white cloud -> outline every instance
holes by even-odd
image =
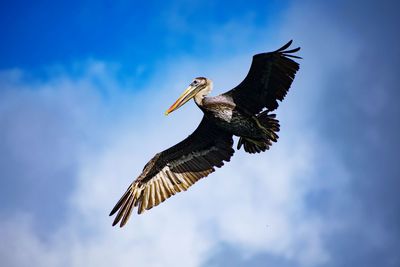
[[[293,127],[289,122],[303,119],[286,104],[282,104],[283,114],[279,114],[283,130],[279,142],[273,146],[271,151],[260,155],[249,155],[240,150],[228,164],[194,186],[187,192],[179,194],[141,216],[133,215],[129,224],[124,229],[112,228],[108,212],[129,184],[140,172],[142,167],[153,154],[175,143],[190,134],[200,120],[201,112],[193,105],[189,104],[168,117],[163,116],[163,112],[195,74],[200,71],[198,65],[193,65],[187,60],[168,65],[169,72],[180,74],[173,80],[173,74],[154,78],[147,90],[137,93],[122,89],[105,63],[93,62],[86,66],[87,70],[80,78],[69,77],[68,72],[34,86],[23,84],[30,96],[46,103],[69,106],[64,112],[71,112],[85,133],[85,140],[92,139],[97,141],[82,141],[78,148],[78,176],[74,191],[70,196],[66,220],[60,224],[57,230],[47,233],[45,239],[38,235],[29,220],[14,215],[2,219],[1,225],[3,242],[11,245],[0,247],[3,262],[10,266],[24,266],[28,265],[43,266],[106,266],[130,263],[140,266],[199,266],[210,256],[209,252],[221,243],[227,243],[239,247],[248,255],[265,252],[293,260],[301,265],[310,266],[324,262],[330,258],[322,244],[321,235],[323,219],[307,214],[303,198],[314,188],[315,178],[313,165],[320,142],[314,139],[307,125],[296,123]],[[216,78],[216,87],[233,77],[243,77],[246,71],[232,67],[228,73],[224,63],[210,62],[213,69],[205,71]],[[96,87],[107,87],[113,99],[111,104],[102,100],[102,91]],[[229,66],[248,66],[248,59],[234,57]],[[14,247],[25,250],[24,257],[17,257],[9,250]],[[295,83],[295,90],[303,90]],[[62,188],[50,188],[47,190],[62,190]]]
[[[301,266],[314,266],[330,261],[329,253],[324,246],[322,236],[338,225],[338,221],[328,221],[309,211],[306,202],[309,194],[335,184],[339,188],[345,188],[348,176],[330,146],[316,136],[311,123],[315,103],[319,96],[319,88],[323,88],[324,74],[331,65],[322,67],[308,49],[302,51],[306,59],[292,89],[278,111],[282,127],[279,140],[270,151],[259,155],[250,155],[238,150],[229,163],[192,187],[187,192],[176,195],[159,206],[141,216],[134,214],[125,229],[113,228],[108,213],[128,185],[140,172],[143,166],[155,153],[172,145],[186,137],[195,129],[202,115],[195,105],[189,103],[166,118],[163,113],[195,75],[203,75],[214,80],[216,95],[240,82],[247,72],[253,51],[249,48],[246,53],[216,60],[204,58],[174,58],[173,63],[165,62],[143,91],[128,90],[116,77],[117,66],[95,61],[77,65],[80,75],[76,76],[61,68],[49,79],[45,81],[26,82],[24,71],[15,70],[0,73],[0,80],[4,88],[8,88],[6,96],[17,104],[39,102],[32,106],[49,105],[49,112],[60,109],[72,121],[65,124],[80,135],[72,140],[77,164],[77,177],[73,191],[69,196],[67,213],[57,229],[47,232],[44,237],[35,230],[35,211],[21,213],[16,206],[17,213],[1,218],[0,229],[3,243],[0,247],[1,261],[7,266],[103,266],[132,264],[136,266],[199,266],[212,255],[211,251],[223,242],[239,248],[247,256],[265,252],[291,260]],[[327,171],[331,170],[330,177],[318,177],[322,154]],[[315,42],[314,35],[303,37],[302,44]],[[328,59],[343,61],[352,51],[339,58],[334,54]],[[286,29],[304,32],[288,22]],[[24,250],[23,256],[16,256],[13,250]],[[227,24],[228,33],[237,26]],[[266,44],[266,37],[256,43]],[[339,34],[331,37],[338,43]],[[48,190],[63,190],[63,188],[48,188]],[[42,168],[50,167],[40,162]],[[300,29],[308,26],[300,25]]]

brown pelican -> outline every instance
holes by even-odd
[[[138,177],[128,188],[112,210],[110,216],[118,212],[113,223],[113,226],[119,223],[121,227],[125,225],[129,218],[133,209],[137,206],[139,214],[156,206],[178,192],[185,191],[192,185],[215,170],[214,168],[223,166],[224,161],[229,161],[234,152],[233,145],[233,136],[239,136],[237,150],[243,146],[245,151],[249,153],[257,153],[267,150],[278,138],[279,124],[274,115],[269,113],[278,107],[278,100],[282,101],[287,93],[298,70],[300,65],[290,58],[301,58],[294,55],[300,48],[287,50],[293,41],[289,41],[286,45],[273,52],[257,54],[253,58],[249,72],[244,80],[238,86],[227,92],[214,97],[206,97],[212,89],[212,80],[202,77],[196,78],[170,108],[166,111],[166,115],[177,109],[193,98],[198,107],[203,111],[204,115],[197,129],[184,140],[172,147],[155,155],[145,166],[142,173]]]

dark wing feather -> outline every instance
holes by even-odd
[[[223,95],[231,97],[237,106],[250,113],[257,114],[265,108],[271,111],[278,107],[278,100],[282,101],[286,95],[299,68],[299,64],[291,59],[289,58],[301,58],[291,54],[299,51],[300,47],[290,50],[286,50],[291,45],[292,41],[289,41],[288,43],[279,49],[273,52],[258,54],[253,57],[252,63],[249,72],[244,80],[237,86],[233,89],[223,94]]]
[[[191,135],[181,142],[174,146],[162,152],[155,155],[145,166],[141,175],[130,185],[125,193],[117,203],[111,212],[110,216],[118,212],[113,224],[113,226],[120,222],[121,227],[125,225],[129,218],[134,207],[138,207],[139,214],[157,205],[178,192],[185,191],[192,185],[200,179],[214,171],[214,167],[220,167],[224,164],[223,161],[229,161],[234,152],[232,147],[233,143],[232,135],[218,128],[204,116],[198,128]]]

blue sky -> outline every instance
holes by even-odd
[[[235,42],[216,44],[214,40],[208,40],[207,35],[215,31],[215,25],[226,25],[239,22],[245,27],[252,28],[258,25],[267,25],[275,19],[286,5],[287,1],[255,1],[251,3],[231,2],[228,6],[225,2],[211,1],[193,1],[189,4],[184,1],[174,1],[170,2],[154,1],[139,2],[135,1],[75,1],[65,2],[41,1],[30,4],[23,2],[16,1],[11,3],[2,3],[0,24],[2,25],[1,34],[4,38],[0,55],[2,59],[0,67],[5,68],[16,66],[35,69],[52,64],[63,64],[85,58],[93,58],[120,63],[127,74],[139,66],[145,67],[142,79],[154,72],[154,64],[166,58],[189,54],[193,56],[229,54],[241,48],[246,41],[232,38]],[[239,16],[236,10],[241,10]]]
[[[216,1],[181,1],[134,3],[130,1],[44,1],[33,3],[18,1],[0,3],[0,188],[0,266],[107,266],[131,263],[140,266],[361,266],[399,266],[400,230],[398,143],[400,109],[398,103],[399,38],[396,30],[398,5],[393,1],[343,1],[327,2],[311,1],[234,1],[229,3]],[[279,141],[267,153],[253,156],[238,150],[231,162],[194,186],[187,192],[175,196],[156,208],[140,216],[132,216],[130,223],[123,229],[112,228],[108,212],[125,188],[140,172],[144,164],[157,152],[174,144],[190,134],[200,120],[201,112],[190,103],[166,118],[163,113],[192,79],[201,75],[213,79],[215,87],[213,95],[226,91],[241,81],[247,72],[253,54],[278,48],[290,39],[302,48],[301,68],[291,90],[277,112],[282,126]]]

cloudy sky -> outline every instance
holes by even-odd
[[[52,267],[65,266],[180,266],[189,267],[256,266],[322,266],[400,266],[400,169],[398,159],[400,129],[399,82],[400,54],[398,6],[395,1],[235,1],[152,1],[133,3],[129,1],[38,1],[31,3],[16,1],[0,3],[0,198],[0,265],[13,267],[34,266]],[[195,129],[202,115],[196,106],[190,103],[166,118],[163,113],[195,76],[207,76],[215,82],[214,95],[224,92],[239,83],[247,73],[253,54],[276,49],[291,39],[302,48],[301,68],[291,90],[277,112],[281,125],[280,140],[265,154],[251,155],[238,151],[229,163],[184,193],[175,196],[156,208],[140,216],[133,216],[125,228],[113,228],[108,213],[129,184],[153,155],[183,139]]]

